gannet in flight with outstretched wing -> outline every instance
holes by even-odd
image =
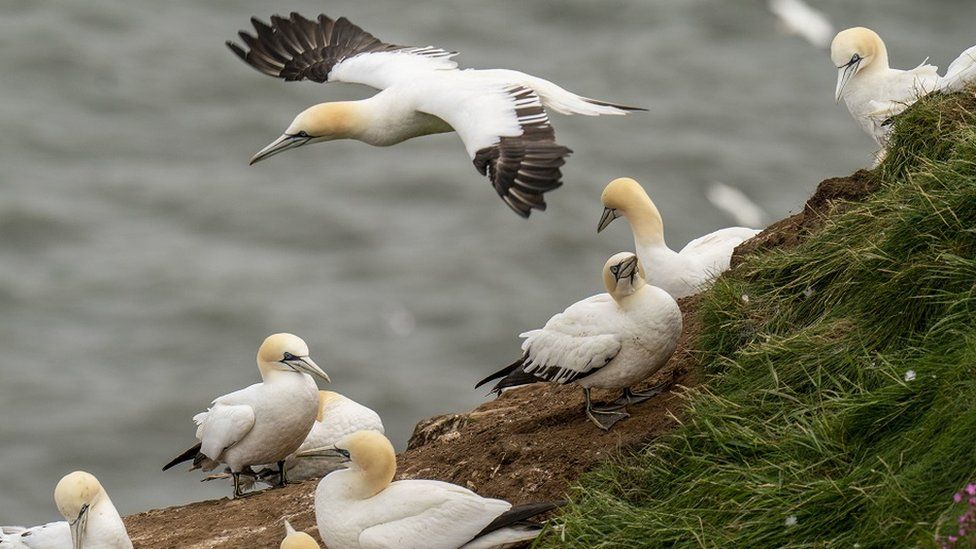
[[[522,357],[512,364],[480,381],[476,386],[501,378],[492,390],[498,393],[507,388],[539,382],[577,385],[584,390],[585,415],[601,429],[608,430],[618,421],[629,416],[625,409],[628,404],[642,402],[661,392],[663,385],[644,393],[634,393],[631,387],[651,376],[666,364],[676,347],[682,328],[682,316],[676,301],[664,290],[646,283],[637,256],[629,252],[621,252],[610,258],[604,266],[603,277],[608,293],[602,293],[574,303],[563,312],[552,317],[543,328],[523,333]],[[619,400],[608,406],[593,406],[589,392],[592,388],[624,390]]]
[[[663,221],[657,208],[641,185],[632,178],[619,178],[610,182],[602,193],[601,199],[605,208],[598,226],[598,233],[618,217],[626,217],[632,227],[637,255],[644,265],[647,282],[664,290],[676,298],[692,295],[707,289],[719,275],[730,267],[731,256],[738,245],[758,234],[761,230],[742,227],[732,227],[718,230],[693,240],[677,252],[669,248],[664,239]]]
[[[507,547],[534,539],[541,530],[541,525],[528,519],[559,507],[563,502],[538,503],[515,506],[504,500],[485,498],[461,486],[440,481],[413,479],[393,482],[397,467],[394,449],[386,437],[374,431],[361,431],[344,437],[334,445],[305,452],[309,454],[341,457],[349,468],[331,473],[320,481],[315,493],[314,507],[319,536],[329,549],[483,549]]]
[[[891,128],[890,119],[902,112],[919,98],[935,91],[957,92],[976,79],[976,46],[970,47],[951,63],[943,77],[938,74],[938,67],[924,63],[911,70],[890,69],[886,45],[879,35],[869,28],[856,27],[839,32],[831,44],[831,59],[838,72],[835,94],[835,101],[844,100],[852,116],[871,137],[884,148]]]
[[[329,381],[328,375],[311,360],[306,342],[292,334],[280,333],[267,337],[258,350],[257,361],[263,382],[217,398],[208,410],[194,416],[193,420],[198,426],[196,437],[200,442],[164,466],[164,471],[180,463],[193,460],[193,469],[200,468],[211,470],[221,463],[227,464],[234,479],[234,498],[243,495],[239,476],[253,465],[277,463],[279,473],[278,486],[287,484],[285,458],[300,447],[311,429],[319,412],[319,393],[312,374]]]
[[[108,495],[95,477],[85,471],[75,471],[63,477],[55,488],[54,497],[57,508],[66,521],[54,522],[30,528],[12,527],[0,527],[0,549],[132,549],[133,547],[123,522]]]
[[[572,150],[557,143],[546,109],[563,114],[620,115],[639,109],[578,96],[547,80],[512,70],[459,70],[452,53],[432,46],[416,47],[386,44],[344,18],[334,20],[321,14],[315,22],[293,12],[290,17],[272,16],[270,25],[252,17],[256,36],[242,30],[239,34],[247,49],[233,42],[226,43],[234,53],[259,72],[289,81],[342,82],[363,84],[382,91],[365,100],[320,103],[299,113],[283,135],[253,156],[251,164],[305,144],[351,138],[376,146],[389,146],[417,136],[457,131],[477,170],[488,177],[501,199],[518,214],[527,218],[533,209],[545,210],[544,193],[561,186],[561,167]]]

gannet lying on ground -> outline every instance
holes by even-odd
[[[878,34],[864,27],[855,27],[839,32],[831,44],[831,59],[839,71],[835,94],[836,101],[844,100],[852,116],[868,134],[872,136],[879,145],[885,146],[890,130],[889,119],[902,112],[919,98],[934,91],[958,91],[976,78],[976,46],[970,47],[951,63],[944,77],[938,76],[938,67],[924,63],[911,70],[899,70],[890,68],[885,44]]]
[[[280,545],[280,549],[320,549],[318,543],[309,535],[303,532],[296,531],[287,520],[285,522],[286,536],[282,541]]]
[[[263,382],[217,398],[206,412],[195,415],[193,419],[198,426],[196,437],[201,442],[163,466],[164,471],[184,461],[193,461],[193,468],[213,469],[221,462],[229,467],[234,480],[234,498],[243,495],[239,475],[251,466],[276,462],[279,468],[279,486],[285,485],[287,481],[284,459],[301,445],[314,423],[318,413],[319,396],[316,384],[309,374],[316,375],[329,382],[328,375],[311,360],[306,342],[291,334],[274,334],[265,339],[258,351],[257,361]]]
[[[273,15],[270,25],[252,17],[256,37],[242,30],[239,34],[249,51],[232,42],[226,43],[236,55],[260,72],[290,81],[307,79],[317,82],[342,82],[363,84],[382,91],[366,100],[324,103],[308,108],[296,117],[283,135],[252,157],[252,164],[279,153],[305,144],[340,139],[353,139],[377,146],[389,146],[417,136],[456,131],[480,174],[487,175],[502,200],[518,214],[527,218],[532,209],[545,210],[543,194],[562,185],[560,168],[572,150],[557,144],[545,108],[564,114],[601,115],[621,115],[639,109],[578,96],[546,80],[512,70],[459,70],[451,57],[457,54],[430,46],[420,47],[386,44],[344,18],[334,20],[321,14],[315,22],[292,12],[290,19]]]
[[[666,292],[645,282],[637,256],[629,252],[621,252],[610,258],[604,268],[603,275],[608,294],[599,294],[573,304],[563,312],[552,317],[543,328],[522,333],[524,355],[511,365],[480,381],[476,387],[502,377],[492,390],[499,393],[504,389],[536,382],[573,383],[583,388],[586,416],[599,427],[606,430],[628,415],[625,410],[626,404],[641,402],[659,393],[663,385],[644,393],[632,392],[630,387],[651,376],[667,363],[676,346],[682,327],[682,315],[675,300]],[[623,389],[623,396],[611,406],[596,407],[591,404],[590,391],[593,387],[607,389]]]
[[[384,434],[384,429],[380,416],[374,411],[338,393],[330,391],[319,391],[319,413],[313,426],[300,447],[285,459],[285,470],[290,481],[301,481],[313,478],[320,478],[329,473],[342,467],[337,461],[310,457],[297,457],[302,451],[332,445],[345,435],[362,430],[373,430]],[[241,481],[245,489],[251,488],[256,480],[273,484],[280,472],[277,467],[266,466],[256,469],[256,474],[242,474]],[[228,473],[213,475],[203,480],[210,480],[230,477]]]
[[[329,549],[488,549],[534,539],[542,527],[527,520],[558,507],[562,502],[544,503],[514,506],[503,500],[484,498],[461,486],[433,480],[404,480],[392,482],[396,472],[396,459],[393,446],[385,436],[374,431],[361,431],[344,437],[334,446],[305,452],[309,454],[341,456],[349,463],[348,469],[333,472],[320,481],[315,494],[315,514],[320,537]]]
[[[619,178],[610,182],[604,190],[601,198],[605,208],[598,227],[599,233],[616,218],[623,216],[629,221],[634,237],[637,254],[645,268],[647,282],[662,289],[676,298],[693,295],[709,287],[716,277],[729,268],[731,256],[736,246],[758,234],[761,230],[739,227],[722,229],[693,240],[678,252],[671,250],[665,242],[662,218],[655,205],[640,184],[630,178]]]
[[[0,549],[132,549],[132,545],[123,522],[108,495],[95,477],[87,472],[77,471],[63,477],[55,487],[54,497],[57,508],[66,521],[54,522],[32,528],[0,527]]]

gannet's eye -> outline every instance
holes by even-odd
[[[853,64],[858,62],[862,59],[860,55],[856,52],[851,58],[850,63],[848,64]]]
[[[297,133],[296,136],[299,137],[306,138],[310,137],[307,133],[307,132],[303,130]]]
[[[284,352],[283,355],[285,361],[288,361],[296,359],[296,357],[290,353],[288,352]]]
[[[349,458],[350,457],[350,453],[348,450],[336,448],[336,451],[345,458]]]
[[[611,273],[615,275],[618,273],[619,269],[619,265],[612,265],[610,269]]]

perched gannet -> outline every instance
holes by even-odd
[[[122,520],[108,495],[95,477],[87,472],[75,471],[63,477],[56,486],[54,496],[56,506],[66,521],[54,522],[32,528],[0,527],[0,549],[132,549],[132,544]]]
[[[309,535],[303,532],[296,531],[287,520],[285,522],[286,536],[282,541],[280,545],[280,549],[319,549],[318,543]]]
[[[624,409],[627,404],[641,402],[659,393],[662,386],[643,393],[632,392],[630,387],[649,377],[665,365],[675,349],[682,327],[682,315],[675,300],[664,290],[646,283],[637,256],[629,252],[621,252],[610,258],[605,265],[603,275],[608,294],[599,294],[573,304],[563,312],[552,317],[543,328],[521,334],[523,355],[519,360],[479,382],[476,387],[495,379],[502,378],[492,389],[499,394],[503,389],[537,382],[573,383],[583,388],[586,416],[605,431],[628,415]],[[611,406],[593,407],[589,393],[592,387],[607,389],[623,389],[623,396]]]
[[[779,20],[784,32],[802,37],[815,47],[824,49],[828,48],[831,39],[834,33],[834,27],[827,17],[821,12],[813,8],[802,0],[768,0],[768,8]]]
[[[855,27],[839,32],[831,44],[831,59],[839,71],[835,94],[836,101],[844,100],[852,116],[879,145],[885,146],[890,129],[889,119],[903,111],[920,97],[935,91],[957,91],[976,78],[976,46],[971,47],[962,53],[949,67],[944,77],[938,76],[938,67],[924,63],[911,70],[897,70],[889,67],[886,46],[878,34],[864,27]]]
[[[311,360],[306,343],[296,335],[282,333],[272,335],[265,339],[258,351],[257,361],[263,382],[217,398],[206,412],[195,415],[193,419],[198,426],[196,437],[200,442],[163,467],[164,471],[179,463],[192,460],[194,468],[211,469],[224,462],[229,468],[234,480],[234,497],[242,496],[240,474],[252,465],[275,463],[279,466],[279,485],[283,486],[287,481],[284,459],[301,445],[313,425],[318,414],[319,400],[317,386],[309,374],[316,375],[329,382],[328,375]]]
[[[374,411],[338,393],[330,391],[319,391],[319,413],[312,428],[299,448],[285,459],[285,469],[288,477],[292,482],[322,477],[342,466],[333,460],[297,456],[303,451],[332,445],[345,435],[362,430],[373,430],[384,434],[384,429],[380,416]],[[250,488],[256,480],[272,484],[279,474],[278,468],[267,466],[258,468],[254,474],[242,474],[241,481],[245,488]],[[230,477],[229,473],[213,475],[203,480],[211,480]]]
[[[564,114],[617,115],[639,109],[578,96],[546,80],[512,70],[460,70],[451,58],[457,54],[433,47],[415,47],[386,44],[344,18],[334,20],[321,14],[315,22],[293,12],[290,18],[272,16],[270,25],[252,17],[256,37],[242,30],[239,34],[249,51],[232,42],[226,43],[236,55],[260,72],[290,81],[341,82],[364,84],[381,91],[367,100],[321,103],[300,112],[283,135],[253,156],[252,164],[276,154],[305,144],[340,139],[353,139],[377,146],[389,146],[417,136],[457,131],[478,171],[488,177],[502,200],[518,214],[527,218],[532,209],[545,210],[544,193],[561,186],[561,167],[572,150],[557,144],[545,108]]]
[[[333,472],[320,481],[315,494],[315,514],[320,537],[329,549],[465,549],[505,547],[516,542],[533,540],[539,532],[540,524],[528,522],[530,518],[558,507],[562,502],[544,503],[514,506],[503,500],[484,498],[461,486],[433,480],[403,480],[392,482],[396,472],[396,459],[393,446],[385,436],[374,431],[362,431],[345,436],[333,446],[305,452],[325,456],[341,456],[349,465],[348,469]]]
[[[665,242],[662,218],[655,205],[640,184],[630,178],[618,178],[609,183],[602,193],[602,202],[605,208],[598,226],[598,233],[615,219],[622,216],[627,218],[631,225],[637,254],[646,269],[646,278],[649,283],[663,289],[676,298],[692,295],[706,289],[717,276],[729,268],[731,256],[736,246],[758,234],[759,230],[741,227],[721,229],[693,240],[678,252],[671,250]]]

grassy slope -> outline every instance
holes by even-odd
[[[970,94],[925,98],[899,117],[889,157],[873,174],[882,185],[871,197],[826,220],[823,229],[793,249],[767,251],[751,257],[703,297],[703,328],[697,344],[708,383],[688,393],[689,407],[682,427],[640,452],[588,474],[573,493],[573,503],[557,521],[558,527],[539,543],[544,547],[633,547],[658,546],[755,547],[824,547],[933,545],[934,535],[951,527],[959,511],[951,505],[951,494],[976,476],[976,204],[976,100]]]

